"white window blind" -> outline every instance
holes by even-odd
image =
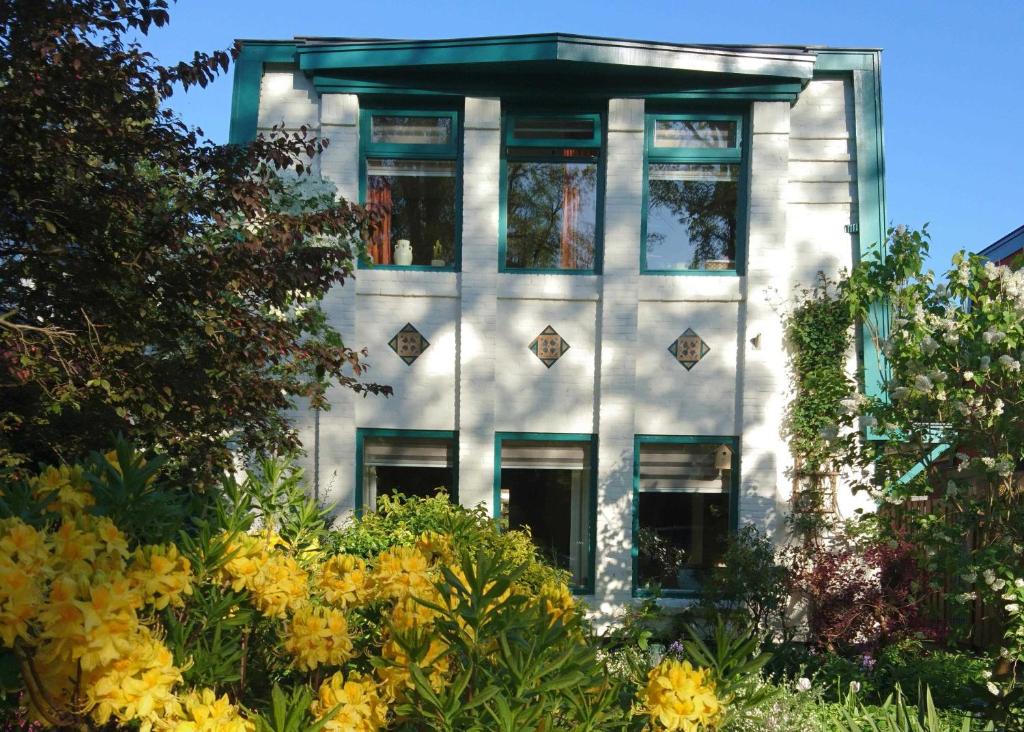
[[[590,443],[545,441],[503,441],[501,448],[501,468],[508,468],[583,470],[590,468]]]
[[[410,467],[450,467],[454,465],[454,447],[451,441],[438,439],[394,438],[367,438],[364,443],[363,462],[365,466]]]
[[[642,444],[640,448],[639,490],[645,492],[720,493],[728,491],[732,452],[728,446],[722,445]]]

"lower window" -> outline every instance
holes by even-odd
[[[733,441],[672,442],[670,438],[637,437],[637,488],[634,509],[636,559],[634,582],[638,589],[656,584],[669,593],[697,593],[708,573],[721,563],[727,538],[732,528],[735,509],[733,505],[737,455]]]
[[[376,510],[379,496],[401,494],[407,496],[430,497],[440,492],[447,494],[454,502],[457,498],[456,481],[456,437],[452,436],[439,436],[435,433],[376,434],[371,429],[361,433],[362,472],[357,506],[366,510]]]
[[[556,566],[571,572],[573,584],[577,590],[588,591],[592,588],[594,522],[593,441],[588,435],[577,439],[519,439],[499,436],[500,473],[498,490],[501,516],[507,520],[510,528],[528,528],[540,554]]]

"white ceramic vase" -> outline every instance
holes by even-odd
[[[406,239],[399,239],[396,243],[394,253],[394,262],[398,265],[411,265],[413,256],[410,241]]]

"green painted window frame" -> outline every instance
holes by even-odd
[[[598,438],[597,434],[577,433],[513,432],[496,432],[494,440],[494,460],[491,513],[493,518],[500,519],[501,513],[501,457],[503,441],[587,442],[590,447],[590,479],[589,484],[590,513],[589,517],[590,529],[590,541],[589,552],[590,556],[589,579],[585,585],[572,585],[571,589],[574,595],[595,595],[596,552],[597,546],[597,498]]]
[[[364,109],[360,106],[359,129],[359,200],[362,205],[366,205],[367,159],[376,157],[412,160],[454,160],[456,169],[455,204],[455,217],[454,262],[446,266],[382,264],[368,263],[361,260],[356,265],[361,269],[442,272],[461,272],[462,239],[463,169],[462,149],[463,145],[462,112],[450,108],[434,109],[423,107],[411,109],[374,105]],[[373,115],[419,117],[449,117],[452,121],[452,142],[446,145],[428,145],[381,143],[371,143],[371,128]]]
[[[517,111],[502,113],[502,143],[500,169],[498,268],[499,273],[518,274],[550,274],[572,276],[602,274],[604,229],[604,213],[607,143],[606,114],[598,112],[579,113],[552,111]],[[510,268],[506,267],[507,251],[507,231],[508,177],[509,147],[524,148],[536,147],[586,148],[598,151],[598,172],[595,232],[594,266],[590,269],[571,270],[556,268]],[[591,140],[516,140],[513,135],[515,119],[524,117],[534,118],[543,117],[593,120],[595,133]],[[529,156],[516,155],[515,160],[529,162]]]
[[[449,495],[449,500],[454,504],[458,504],[459,486],[459,440],[457,431],[439,430],[425,430],[378,428],[357,428],[356,433],[355,477],[354,490],[354,512],[356,517],[361,517],[364,513],[363,477],[364,467],[364,448],[366,438],[446,439],[452,441],[454,462],[452,467],[453,473],[452,485]]]
[[[692,445],[728,445],[732,451],[731,478],[729,492],[729,517],[728,522],[730,535],[734,535],[738,530],[738,507],[740,476],[740,438],[735,436],[679,435],[666,435],[636,434],[634,440],[633,477],[631,514],[632,522],[631,557],[632,561],[631,578],[632,597],[636,598],[651,597],[651,592],[638,584],[639,546],[637,540],[639,530],[640,468],[640,447],[645,444]],[[697,599],[702,593],[693,590],[663,589],[660,596],[668,598]]]
[[[645,115],[640,251],[640,271],[641,275],[676,276],[715,276],[736,277],[745,274],[748,214],[749,145],[745,143],[749,138],[749,114],[744,112],[726,113],[701,112],[669,113],[650,112]],[[715,163],[740,165],[737,204],[737,240],[735,244],[736,269],[728,270],[654,269],[647,267],[647,237],[649,194],[649,165],[661,163]],[[654,127],[656,120],[673,120],[735,121],[737,125],[736,147],[726,148],[659,148],[654,146]]]

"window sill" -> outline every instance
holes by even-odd
[[[665,270],[645,269],[641,269],[641,275],[646,276],[650,275],[661,276],[678,276],[701,277],[736,277],[741,276],[738,270],[706,270],[684,269],[669,269]]]
[[[429,265],[407,265],[381,264],[365,265],[360,262],[356,268],[360,271],[404,271],[427,272],[458,272],[456,265],[437,266]]]

